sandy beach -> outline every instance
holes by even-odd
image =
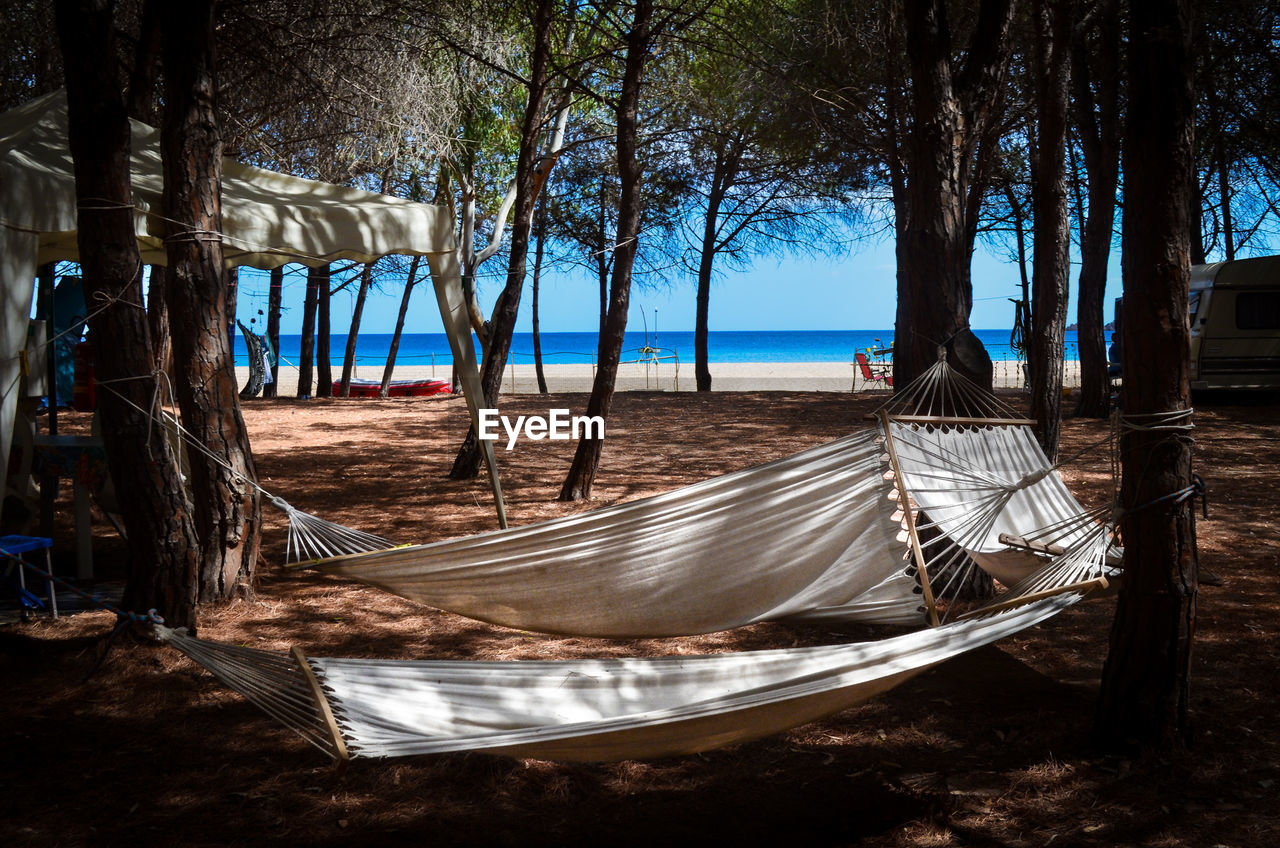
[[[767,363],[710,363],[714,391],[843,392],[884,389],[883,383],[865,380],[853,364],[837,362]],[[617,391],[694,391],[696,387],[693,362],[648,364],[631,362],[620,364]],[[577,393],[590,391],[594,374],[592,364],[547,364],[544,369],[549,392]],[[508,364],[502,391],[514,394],[535,393],[539,390],[533,363]],[[450,379],[450,369],[447,365],[421,366],[396,367],[394,380]],[[1013,361],[997,361],[995,365],[995,380],[997,388],[1019,388],[1022,383],[1021,365]],[[297,396],[298,370],[291,365],[280,368],[278,394],[283,397]],[[1079,387],[1079,363],[1072,361],[1065,364],[1064,387]],[[356,378],[381,381],[382,365],[357,366]],[[248,379],[248,367],[238,367],[236,376],[242,386]],[[340,378],[341,368],[334,368],[334,379]]]

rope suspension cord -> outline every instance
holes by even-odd
[[[1118,427],[1121,433],[1165,433],[1167,438],[1192,444],[1195,440],[1189,435],[1195,426],[1192,420],[1194,408],[1147,413],[1131,413],[1118,416]],[[1151,499],[1138,505],[1117,510],[1122,514],[1137,512],[1167,503],[1178,506],[1197,496],[1201,497],[1203,514],[1207,519],[1207,487],[1199,475],[1192,474],[1190,484],[1182,488]]]
[[[310,744],[337,761],[344,761],[350,757],[321,688],[313,685],[314,673],[306,659],[297,651],[291,656],[191,637],[184,628],[171,629],[158,624],[155,629],[157,637],[177,649],[268,715],[295,732]]]
[[[938,360],[869,416],[874,417],[885,409],[895,416],[927,413],[941,417],[1019,419],[1020,415],[990,392],[974,383],[946,363],[946,348],[940,345]]]
[[[289,535],[286,558],[290,562],[320,559],[347,554],[363,553],[395,547],[395,543],[377,535],[345,527],[299,510],[280,497],[268,491],[257,482],[232,466],[185,430],[180,421],[161,406],[157,406],[157,411],[165,425],[170,427],[188,445],[235,477],[239,481],[252,488],[286,515],[289,521]],[[143,409],[109,385],[103,386],[134,409],[148,416],[157,414]],[[127,379],[146,379],[155,375],[147,375]]]

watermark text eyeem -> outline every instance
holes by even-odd
[[[547,417],[538,415],[518,416],[513,423],[508,417],[491,408],[483,408],[479,411],[479,439],[494,441],[501,439],[499,423],[507,438],[506,450],[511,451],[521,435],[534,441],[543,439],[564,440],[584,438],[605,438],[605,422],[602,416],[570,416],[568,409],[550,409]]]

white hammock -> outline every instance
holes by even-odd
[[[495,624],[539,632],[606,637],[674,636],[716,631],[765,620],[816,620],[916,624],[924,610],[916,567],[904,568],[908,537],[900,520],[902,494],[928,518],[921,530],[937,530],[945,541],[930,545],[926,572],[934,576],[970,558],[1008,588],[1017,585],[1046,563],[1047,556],[1000,542],[1002,533],[1069,548],[1098,527],[1098,515],[1085,511],[1067,490],[1024,422],[883,418],[898,465],[901,490],[889,474],[884,439],[874,431],[847,437],[777,461],[642,500],[510,530],[429,544],[331,558],[305,564],[324,572],[351,577],[413,600]],[[967,574],[953,567],[948,587],[933,586],[934,594],[944,595]]]
[[[906,547],[895,515],[894,489],[876,433],[866,431],[773,462],[642,500],[522,527],[436,543],[323,560],[308,565],[324,572],[352,577],[414,600],[491,623],[538,632],[611,637],[686,635],[722,630],[764,620],[816,618],[919,625],[921,601],[915,579],[904,573]]]
[[[569,761],[608,761],[690,754],[777,733],[869,700],[939,662],[1033,626],[1075,602],[1082,594],[1073,591],[993,614],[879,641],[833,646],[662,658],[505,662],[367,660],[290,657],[194,639],[179,631],[161,630],[173,645],[333,757],[386,757],[465,751]]]

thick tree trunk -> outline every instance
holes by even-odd
[[[297,398],[307,398],[311,397],[314,369],[316,315],[319,299],[319,293],[322,282],[327,286],[329,271],[328,266],[308,267],[307,274],[307,281],[301,330],[299,360],[299,374],[297,393]]]
[[[633,266],[638,247],[642,205],[642,166],[637,156],[638,114],[644,66],[651,44],[652,0],[635,0],[631,30],[625,38],[627,47],[624,72],[617,110],[617,160],[621,187],[616,248],[605,327],[598,345],[598,364],[586,414],[608,419],[626,327]],[[560,493],[560,501],[588,499],[603,447],[603,438],[584,438],[580,440],[571,466]]]
[[[1088,180],[1088,217],[1082,229],[1080,246],[1081,262],[1078,285],[1077,332],[1081,373],[1081,395],[1076,415],[1101,419],[1110,413],[1110,392],[1105,329],[1105,293],[1113,233],[1115,204],[1119,170],[1119,12],[1117,0],[1107,0],[1099,8],[1096,49],[1088,50],[1083,31],[1077,35],[1073,52],[1072,72],[1076,119]],[[1090,72],[1090,57],[1096,58],[1098,70],[1096,75]]]
[[[1181,427],[1190,424],[1188,295],[1190,252],[1188,211],[1195,184],[1192,143],[1194,114],[1190,52],[1192,26],[1189,0],[1162,0],[1131,6],[1128,73],[1130,92],[1124,151],[1125,203],[1123,214],[1125,424],[1122,442],[1122,493],[1125,570],[1103,676],[1095,727],[1096,740],[1107,748],[1175,747],[1186,741],[1188,725],[1189,670],[1196,611],[1197,567],[1191,501],[1184,496],[1191,482],[1191,438]]]
[[[372,275],[373,263],[367,263],[361,273],[360,284],[355,304],[345,347],[343,368],[340,389],[340,397],[350,397],[350,386],[355,364],[356,348],[363,310],[372,281]]]
[[[992,387],[991,360],[967,325],[973,301],[969,269],[974,228],[967,220],[971,191],[981,191],[979,157],[990,153],[981,149],[1008,60],[1007,36],[1012,13],[1010,0],[983,0],[963,72],[953,73],[951,39],[943,0],[905,0],[905,22],[911,74],[912,130],[907,145],[906,221],[899,226],[898,261],[898,301],[896,321],[894,367],[895,386],[904,387],[937,360],[939,348],[945,346],[952,366],[979,385]]]
[[[282,266],[271,270],[270,275],[266,329],[267,338],[275,355],[275,360],[271,365],[271,381],[264,385],[263,398],[276,398],[278,394],[279,368],[279,335],[283,290],[283,278],[284,270]]]
[[[389,387],[391,382],[403,330],[406,320],[412,292],[417,282],[417,272],[422,258],[416,255],[411,262],[408,276],[399,309],[397,320],[384,367],[379,395],[383,399],[389,396]]]
[[[166,210],[171,223],[166,245],[169,267],[168,300],[176,331],[173,335],[176,389],[185,429],[207,450],[189,452],[190,485],[202,552],[199,588],[200,602],[216,601],[251,592],[260,539],[261,506],[248,437],[240,411],[230,333],[234,331],[233,291],[226,285],[221,242],[221,143],[215,119],[214,3],[210,0],[166,5],[163,22],[166,105],[162,134]]]
[[[1061,428],[1064,345],[1069,277],[1069,230],[1066,167],[1067,96],[1070,47],[1071,4],[1066,0],[1035,0],[1033,14],[1035,25],[1037,142],[1033,167],[1033,229],[1034,247],[1032,323],[1031,345],[1033,352],[1031,407],[1037,441],[1051,462],[1056,459]]]
[[[155,607],[169,625],[194,628],[199,544],[178,469],[154,406],[153,358],[142,298],[139,256],[134,227],[129,159],[131,130],[115,78],[117,57],[112,20],[112,4],[106,0],[56,0],[56,18],[66,77],[70,147],[74,163],[77,199],[84,205],[78,216],[78,241],[86,294],[112,304],[90,318],[90,333],[96,350],[95,374],[105,389],[99,396],[102,431],[115,490],[129,496],[120,498],[130,553],[124,607],[141,612]]]
[[[316,346],[316,370],[317,376],[316,397],[332,397],[331,334],[331,269],[326,267],[320,279],[317,291]]]
[[[169,270],[163,266],[153,265],[150,269],[147,298],[147,317],[152,346],[153,360],[155,369],[168,373],[172,371],[172,341],[170,327],[167,291],[169,287]]]
[[[515,180],[516,189],[506,286],[500,294],[490,317],[488,342],[485,348],[481,376],[484,407],[495,408],[509,354],[527,269],[527,257],[537,192],[536,158],[547,91],[547,72],[550,55],[551,20],[556,5],[549,0],[537,0],[534,6],[533,31],[534,41],[528,85],[528,97],[523,120]],[[476,435],[471,427],[448,476],[454,479],[470,479],[478,475],[482,457]]]

